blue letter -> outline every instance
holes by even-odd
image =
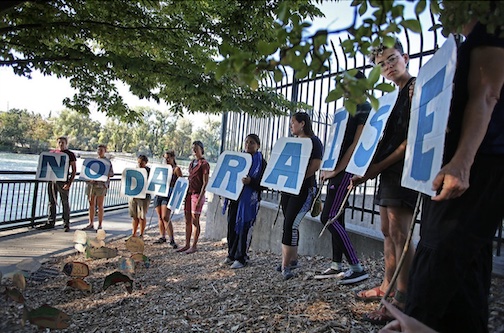
[[[277,184],[279,175],[287,176],[287,180],[284,186],[286,187],[295,189],[297,185],[297,180],[299,172],[300,164],[300,158],[302,145],[301,144],[289,142],[285,146],[278,159],[274,167],[269,175],[266,179],[266,183]],[[287,165],[288,159],[291,159],[291,165]]]
[[[174,186],[173,192],[172,192],[169,205],[171,207],[175,210],[180,208],[182,204],[183,196],[184,192],[185,192],[188,185],[188,183],[186,182],[177,181]]]
[[[84,169],[84,172],[87,177],[91,179],[97,179],[104,175],[105,175],[105,171],[106,167],[104,163],[102,161],[95,159],[97,160],[93,160],[89,161]],[[91,172],[92,170],[92,165],[94,164],[98,164],[98,168],[97,173],[93,175]]]
[[[44,178],[47,177],[48,166],[52,169],[53,173],[57,176],[58,179],[63,179],[65,176],[65,172],[68,170],[65,170],[65,163],[67,156],[66,154],[62,155],[61,156],[61,162],[59,166],[57,162],[55,156],[52,156],[42,155],[42,160],[40,174],[40,178]]]
[[[342,111],[344,112],[339,112],[335,114],[333,124],[333,126],[335,126],[334,136],[332,141],[330,154],[328,158],[323,164],[322,168],[327,168],[333,165],[334,161],[337,157],[333,156],[335,145],[336,147],[336,142],[338,138],[339,131],[341,130],[341,122],[345,119],[347,115],[344,113],[347,111]]]
[[[141,172],[134,170],[126,170],[125,181],[126,182],[125,189],[125,195],[130,196],[135,196],[141,193],[142,189],[143,189],[145,181],[144,177]],[[135,178],[137,183],[135,188],[131,188],[132,184],[132,178]]]
[[[369,149],[365,149],[361,143],[358,147],[355,153],[355,158],[354,158],[356,166],[361,167],[365,166],[372,157],[372,154],[375,150],[376,145],[378,144],[379,138],[383,128],[384,124],[382,120],[379,120],[380,117],[390,109],[391,105],[387,105],[380,107],[378,111],[374,114],[370,121],[370,125],[376,128],[377,134],[373,143]]]
[[[166,192],[166,188],[170,181],[170,179],[168,179],[168,172],[169,170],[165,168],[160,168],[156,167],[153,172],[153,176],[150,183],[148,185],[148,190],[151,191],[155,191],[155,185],[160,185],[159,192]]]
[[[230,175],[228,183],[226,186],[226,191],[233,193],[237,192],[236,188],[238,179],[238,173],[242,172],[245,168],[246,164],[246,159],[240,156],[225,155],[214,181],[211,188],[220,188],[221,185],[228,171]],[[238,164],[235,166],[231,166],[230,163],[232,160]]]
[[[434,119],[434,114],[427,115],[427,106],[430,101],[441,93],[443,88],[446,67],[443,67],[440,71],[433,76],[427,83],[423,85],[421,91],[417,130],[413,153],[412,162],[411,177],[416,180],[426,181],[430,179],[431,167],[433,162],[434,148],[431,148],[428,152],[422,153],[423,142],[424,136],[432,131]]]

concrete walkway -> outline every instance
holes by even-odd
[[[5,277],[19,269],[15,266],[24,259],[34,259],[42,263],[43,262],[54,256],[64,255],[76,252],[73,241],[74,231],[84,228],[88,222],[87,216],[73,219],[71,219],[71,232],[64,232],[62,226],[62,222],[57,222],[55,229],[47,230],[41,230],[26,228],[0,232],[0,270]],[[104,229],[107,235],[106,243],[131,235],[131,219],[127,209],[105,213],[103,224]],[[147,226],[150,233],[154,230],[157,236],[157,215],[151,206],[148,213]],[[178,214],[173,216],[173,222],[183,218],[183,214]],[[99,224],[95,218],[95,227]],[[89,230],[88,235],[95,234]]]

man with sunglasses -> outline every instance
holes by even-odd
[[[411,106],[410,90],[414,84],[415,78],[408,72],[407,67],[409,56],[404,53],[401,43],[398,40],[392,49],[382,46],[372,51],[371,61],[381,68],[381,73],[383,77],[397,85],[399,89],[399,96],[387,123],[382,140],[379,144],[375,157],[365,175],[361,177],[355,176],[351,179],[354,186],[380,175],[380,182],[375,202],[380,208],[381,229],[384,236],[384,248],[385,270],[384,280],[380,286],[357,293],[357,299],[365,301],[378,300],[384,295],[389,285],[405,244],[416,201],[417,192],[401,186],[401,181],[405,155],[406,142]],[[414,254],[414,249],[411,243],[395,287],[393,304],[400,308],[404,308],[408,281],[408,274]],[[365,314],[364,319],[375,324],[383,324],[393,319],[384,309]]]

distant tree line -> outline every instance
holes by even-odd
[[[0,150],[9,152],[32,153],[37,154],[55,146],[55,138],[59,136],[68,136],[70,149],[88,151],[94,151],[100,143],[107,144],[109,152],[129,153],[136,155],[141,153],[150,156],[162,156],[165,150],[173,149],[179,158],[186,159],[192,155],[191,145],[194,140],[201,140],[205,146],[205,155],[208,160],[215,162],[219,154],[220,134],[220,121],[215,121],[209,118],[204,122],[204,127],[194,130],[193,125],[189,120],[170,113],[165,113],[158,110],[142,107],[134,110],[143,116],[141,122],[127,123],[109,118],[103,122],[91,119],[89,115],[84,115],[75,111],[65,109],[55,116],[43,117],[39,114],[25,110],[13,109],[6,111],[0,111]]]

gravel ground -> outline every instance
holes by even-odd
[[[363,313],[377,308],[378,302],[364,303],[355,300],[354,293],[361,289],[373,287],[380,283],[383,273],[382,261],[364,257],[363,262],[371,277],[356,285],[340,286],[333,280],[313,280],[315,272],[323,270],[328,263],[327,259],[320,257],[300,257],[302,267],[296,270],[296,277],[285,282],[274,268],[281,261],[278,255],[250,250],[251,263],[243,269],[233,270],[220,264],[226,256],[226,246],[225,242],[201,240],[198,252],[190,255],[175,253],[167,244],[159,245],[152,244],[157,236],[154,231],[150,231],[145,240],[145,254],[151,259],[151,266],[147,269],[141,265],[131,276],[134,281],[134,291],[129,295],[123,285],[114,285],[102,292],[104,277],[117,270],[120,257],[128,258],[131,254],[126,250],[124,240],[119,240],[106,245],[119,250],[119,256],[111,259],[87,260],[79,253],[64,257],[53,258],[42,267],[60,270],[65,263],[71,261],[86,261],[92,274],[84,279],[93,286],[93,292],[87,293],[65,287],[69,278],[62,273],[55,277],[38,283],[29,279],[24,294],[28,306],[34,309],[46,303],[71,315],[71,325],[64,332],[312,332],[377,332],[380,327],[371,325],[361,320]],[[0,332],[41,332],[27,321],[25,326],[20,326],[24,306],[4,297],[0,297]],[[504,333],[504,278],[493,276],[490,303],[490,332]],[[183,223],[175,223],[177,239],[183,239]]]

